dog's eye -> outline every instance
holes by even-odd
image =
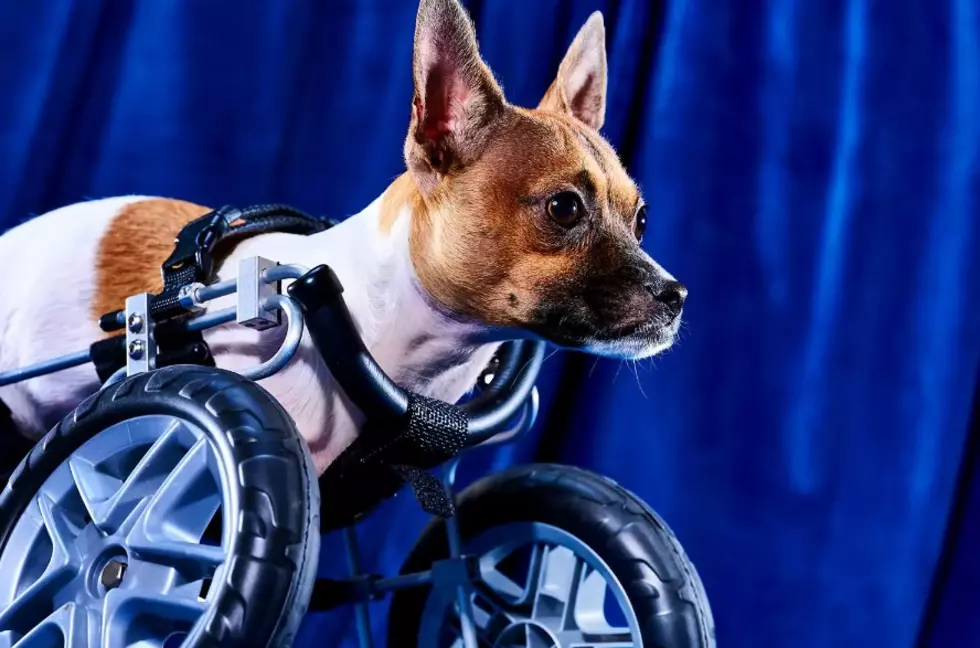
[[[551,197],[548,201],[546,207],[548,215],[550,218],[563,227],[572,227],[581,219],[584,214],[584,208],[578,195],[572,192],[561,192]]]
[[[647,224],[647,210],[646,206],[641,206],[637,213],[634,228],[634,233],[638,241],[642,242]]]

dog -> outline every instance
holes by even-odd
[[[640,248],[648,211],[639,189],[599,131],[605,116],[607,77],[604,22],[600,12],[594,13],[576,36],[538,107],[531,110],[511,105],[479,53],[474,28],[459,0],[421,0],[417,13],[413,60],[414,94],[404,152],[406,171],[363,211],[324,232],[307,236],[279,233],[263,234],[239,243],[218,269],[219,279],[233,278],[239,258],[258,255],[284,263],[331,266],[345,287],[344,295],[358,330],[381,367],[401,386],[432,398],[455,403],[470,390],[502,340],[531,338],[605,357],[639,360],[670,347],[678,331],[687,290]],[[127,296],[162,289],[160,265],[170,254],[179,229],[212,209],[176,199],[127,195],[69,205],[32,219],[0,236],[0,372],[85,349],[105,335],[97,324],[100,315],[122,308]],[[308,445],[320,474],[356,436],[365,418],[335,384],[305,333],[299,351],[283,371],[259,382],[291,416]],[[0,389],[19,433],[36,439],[101,385],[92,366],[81,366]],[[282,327],[260,332],[231,324],[204,334],[218,367],[241,371],[272,355],[283,338]],[[234,296],[211,302],[212,309],[232,307]]]

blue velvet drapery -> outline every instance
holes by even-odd
[[[978,186],[980,131],[980,9],[973,0],[667,0],[470,0],[485,55],[514,102],[533,106],[549,83],[574,32],[594,8],[606,12],[611,76],[607,132],[654,205],[646,248],[691,289],[683,342],[659,360],[634,366],[561,355],[549,361],[545,385],[551,407],[543,430],[516,448],[470,459],[468,474],[542,453],[610,475],[648,500],[671,524],[700,570],[713,606],[721,645],[731,648],[905,647],[914,645],[927,617],[923,646],[980,646],[975,577],[980,569],[971,549],[980,525],[980,487],[970,483],[934,598],[928,597],[943,543],[965,440],[980,345]],[[412,0],[158,0],[154,2],[45,0],[0,5],[0,229],[70,201],[123,193],[167,195],[214,205],[282,201],[334,217],[361,210],[399,172],[411,90]],[[393,572],[423,519],[406,497],[387,506],[362,529],[368,565]],[[297,645],[353,645],[351,615],[311,615]],[[327,538],[320,571],[343,574],[339,539]],[[384,630],[384,606],[373,613],[376,632]]]

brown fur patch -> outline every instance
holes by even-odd
[[[120,210],[107,229],[100,243],[97,255],[96,280],[96,291],[92,301],[91,314],[95,320],[107,313],[123,308],[127,297],[144,292],[157,293],[163,288],[161,266],[173,251],[176,236],[186,224],[209,212],[210,208],[179,200],[163,199],[151,199],[132,203]]]
[[[379,230],[384,236],[390,234],[392,228],[406,206],[411,207],[414,213],[421,204],[419,191],[410,173],[406,172],[401,175],[387,188],[382,197],[379,218]]]

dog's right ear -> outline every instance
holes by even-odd
[[[479,156],[487,142],[493,126],[506,107],[504,95],[489,69],[480,57],[474,29],[464,9],[457,0],[421,0],[418,12],[414,44],[414,92],[411,125],[405,148],[406,163],[423,191],[431,191],[442,177],[469,164]]]

